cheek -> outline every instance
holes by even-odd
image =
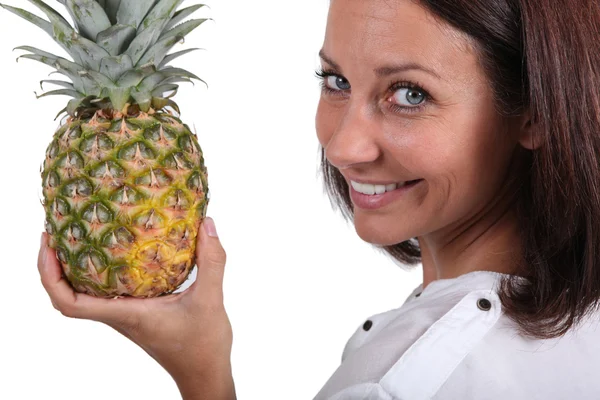
[[[317,110],[315,123],[317,136],[322,147],[326,147],[334,133],[338,124],[339,112],[321,99],[319,102]]]
[[[439,202],[438,209],[445,208],[449,211],[452,209],[459,214],[472,212],[480,207],[498,193],[506,176],[514,146],[507,133],[502,131],[500,123],[491,116],[486,123],[476,124],[474,120],[470,124],[456,125],[462,129],[455,129],[439,136],[444,139],[435,141],[430,147],[429,163],[426,173],[430,174],[432,186],[436,191]]]

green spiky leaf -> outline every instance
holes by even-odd
[[[140,33],[154,26],[156,22],[160,22],[159,29],[157,29],[161,32],[165,29],[166,25],[170,22],[174,15],[176,10],[183,1],[184,0],[158,0],[155,6],[145,18],[139,28]]]
[[[96,41],[97,35],[101,32],[111,27],[111,23],[103,8],[95,0],[66,0],[65,5],[73,19],[78,30],[84,37],[93,41]]]
[[[104,6],[103,6],[108,17],[112,24],[116,24],[117,22],[117,14],[120,7],[121,0],[105,0],[104,2]]]
[[[160,72],[166,77],[181,77],[199,80],[203,83],[208,87],[207,83],[203,80],[194,74],[190,72],[183,69],[171,67],[163,68]]]
[[[96,40],[97,44],[106,50],[111,56],[116,56],[122,53],[130,44],[136,35],[136,29],[130,26],[122,25],[117,24],[99,33]]]
[[[159,84],[167,77],[160,72],[157,72],[151,75],[150,75],[141,81],[137,86],[138,90],[142,92],[147,92],[149,93]]]
[[[35,94],[38,99],[44,97],[54,95],[64,95],[76,98],[81,98],[85,97],[82,94],[77,91],[68,89],[57,89],[59,90],[55,90],[43,93],[44,94],[39,95]]]
[[[128,102],[131,95],[131,87],[116,87],[114,88],[108,89],[108,96],[111,102],[114,109],[118,110],[122,110]]]
[[[176,12],[165,28],[167,30],[175,26],[186,19],[189,16],[201,8],[207,6],[204,4],[200,4],[192,6],[180,10]]]
[[[168,51],[186,35],[205,21],[206,20],[193,20],[180,25],[177,27],[172,29],[169,34],[165,34],[165,36],[160,38],[158,42],[149,49],[147,51],[140,60],[139,63],[142,64],[151,63],[155,65],[160,65],[160,64],[166,55]]]
[[[55,55],[39,49],[31,46],[19,46],[14,49],[15,50],[22,50],[27,51],[41,57],[43,57],[43,59],[49,61],[47,62],[43,62],[53,67],[56,60],[61,57]],[[20,56],[17,60],[20,58],[26,58],[28,57]]]
[[[152,91],[152,96],[159,97],[163,97],[164,92],[176,91],[179,87],[178,85],[174,84],[162,84],[158,86]],[[173,97],[171,96],[173,95],[166,97],[167,98]]]
[[[202,50],[204,49],[196,48],[190,48],[192,49],[188,49],[176,52],[166,56],[163,59],[160,63],[158,67],[160,69],[164,68],[169,63],[177,58],[194,51],[198,50]]]
[[[166,31],[159,37],[159,41],[172,37],[180,37],[178,38],[184,37],[203,23],[210,19],[194,19],[185,22],[171,29]]]
[[[37,26],[44,30],[47,33],[52,36],[53,35],[52,24],[45,20],[29,12],[22,9],[2,4],[0,4],[1,7],[19,16]]]
[[[132,88],[130,93],[133,98],[139,106],[141,111],[148,112],[152,104],[152,98],[151,94],[147,91],[140,91],[136,88]]]
[[[137,29],[150,10],[155,5],[155,0],[144,0],[126,1],[128,0],[121,2],[121,3],[116,16],[118,23],[131,26]]]
[[[137,66],[139,61],[147,50],[154,44],[160,35],[161,28],[166,20],[167,19],[156,21],[148,28],[142,32],[137,35],[128,48],[125,53],[129,55],[136,66]]]
[[[103,59],[101,63],[100,69],[100,73],[109,77],[112,81],[116,81],[125,73],[133,68],[133,63],[129,56],[125,54],[117,57],[108,57]]]
[[[47,15],[53,27],[53,38],[66,49],[76,62],[84,66],[95,70],[99,69],[100,62],[103,57],[109,56],[108,52],[94,42],[78,34],[60,14],[40,0],[27,0],[35,5]]]
[[[62,81],[58,80],[43,80],[41,81],[40,82],[40,87],[43,91],[43,84],[46,83],[52,84],[54,85],[63,87],[69,89],[76,90],[74,86],[71,82]]]
[[[167,106],[169,100],[161,97],[153,97],[152,100],[152,107],[155,109],[161,109]]]
[[[85,71],[81,72],[81,75],[90,77],[92,80],[96,82],[99,87],[106,88],[112,88],[116,87],[115,82],[113,81],[107,76],[99,72],[89,70],[91,71]]]

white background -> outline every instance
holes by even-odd
[[[209,82],[209,90],[201,84],[182,86],[177,98],[184,122],[196,127],[209,171],[211,198],[208,214],[214,218],[228,257],[225,280],[225,302],[234,330],[232,365],[239,399],[311,399],[338,366],[345,341],[368,316],[400,306],[408,294],[422,281],[420,266],[409,273],[359,239],[352,226],[331,208],[318,175],[318,145],[313,122],[319,94],[318,81],[314,76],[326,23],[328,0],[293,2],[277,0],[210,1],[211,8],[196,14],[215,18],[194,31],[178,49],[201,46],[207,50],[182,57],[178,65],[194,72]],[[178,390],[168,374],[136,345],[103,324],[66,318],[53,309],[41,285],[35,263],[43,224],[39,170],[47,144],[59,122],[52,120],[69,98],[52,97],[36,100],[33,91],[39,91],[39,83],[52,69],[31,60],[14,61],[21,52],[11,50],[18,45],[32,45],[63,56],[62,51],[43,31],[0,8],[0,67],[2,73],[0,159],[1,272],[0,311],[0,399],[32,399],[91,400],[111,398],[179,399]],[[35,10],[28,2],[13,0],[7,3]],[[55,1],[46,1],[55,8],[63,7]]]

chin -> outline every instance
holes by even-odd
[[[386,246],[395,245],[415,237],[396,226],[390,226],[389,222],[386,224],[378,224],[374,221],[366,219],[362,220],[360,218],[356,218],[354,223],[356,232],[361,239],[368,243],[379,246]]]

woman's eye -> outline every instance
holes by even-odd
[[[408,88],[401,88],[395,92],[393,96],[394,101],[403,106],[412,107],[420,105],[426,98],[426,94],[416,89]]]
[[[344,78],[336,75],[331,75],[326,77],[326,86],[330,89],[338,91],[342,91],[350,89],[350,85],[348,81]]]

